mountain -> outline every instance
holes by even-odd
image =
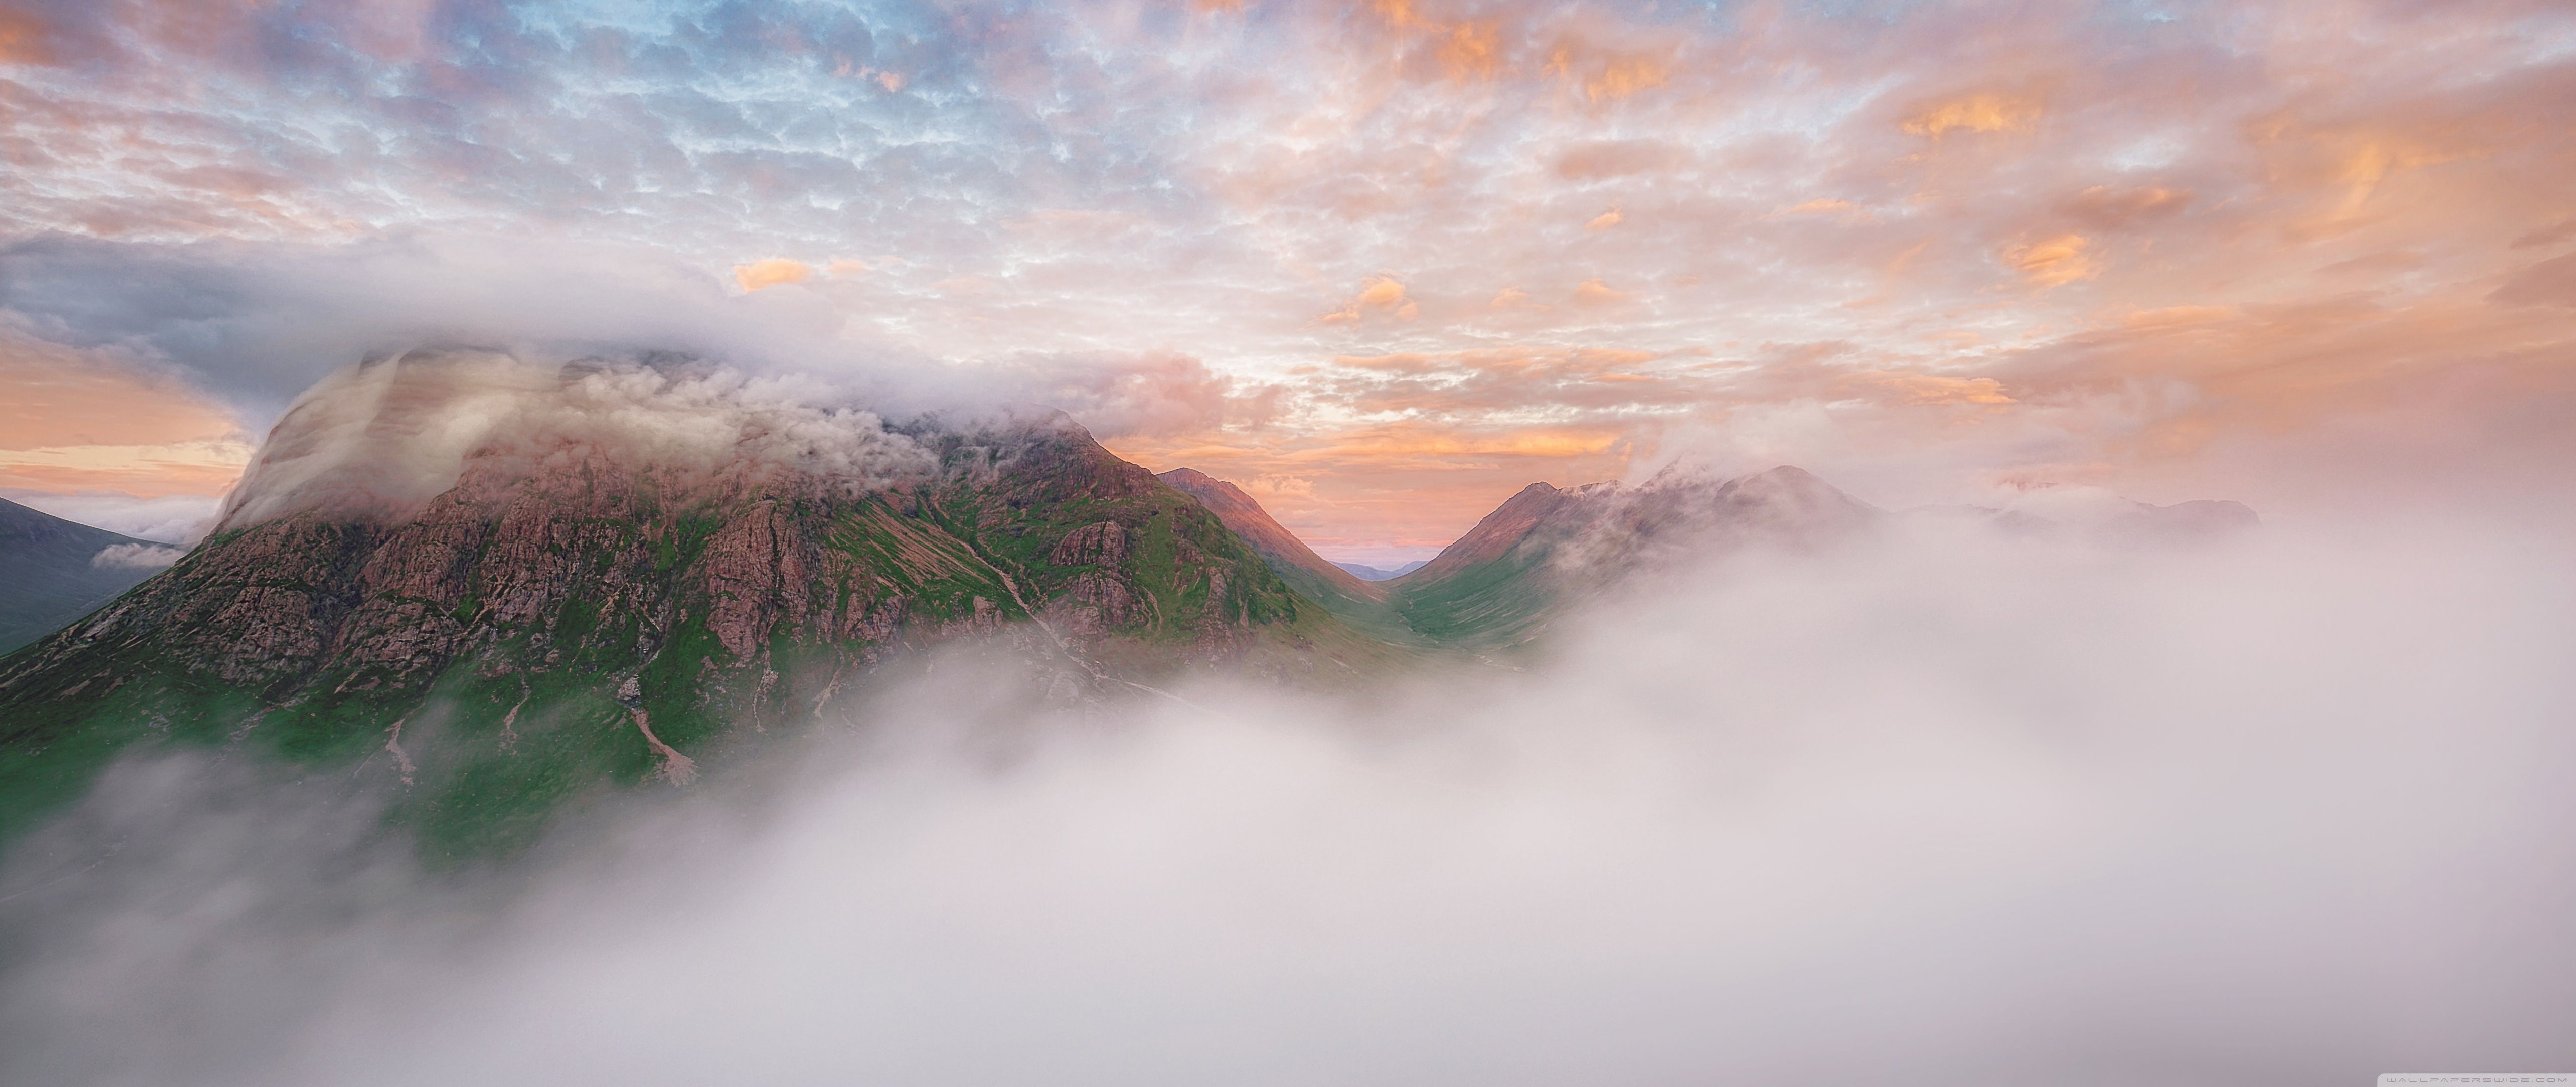
[[[1162,674],[1221,661],[1272,672],[1347,666],[1380,650],[1304,600],[1200,502],[1108,452],[1063,416],[889,426],[866,412],[766,400],[758,387],[636,365],[538,366],[493,352],[423,351],[372,361],[316,386],[281,419],[206,542],[168,570],[83,621],[0,660],[0,824],[71,798],[111,756],[136,741],[263,748],[308,765],[358,765],[402,784],[396,817],[420,828],[435,847],[465,854],[526,839],[565,799],[655,777],[685,783],[699,762],[772,725],[810,719],[881,668],[924,646],[963,639],[995,640],[1041,662],[1039,685],[1059,699],[1142,685]]]
[[[1318,603],[1347,624],[1380,639],[1402,646],[1420,642],[1408,623],[1389,602],[1386,589],[1320,557],[1264,510],[1254,498],[1232,483],[1183,466],[1160,474],[1156,478],[1191,496],[1245,542],[1299,595]]]
[[[1364,581],[1373,582],[1388,581],[1426,565],[1428,560],[1415,560],[1390,569],[1352,563],[1336,562],[1332,564]]]
[[[64,626],[166,567],[181,552],[173,548],[65,520],[0,498],[0,655]]]
[[[1884,515],[1799,468],[1785,467],[1727,479],[1690,466],[1675,466],[1634,487],[1608,482],[1563,489],[1536,482],[1513,496],[1432,561],[1386,584],[1395,607],[1418,633],[1438,643],[1472,649],[1500,648],[1532,640],[1572,601],[1644,572],[1690,561],[1694,557],[1755,544],[1812,548],[1854,537],[1874,527]]]

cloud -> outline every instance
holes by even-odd
[[[293,404],[227,500],[215,531],[224,532],[317,509],[351,521],[397,520],[448,494],[465,501],[498,501],[543,462],[648,464],[683,479],[785,464],[823,474],[848,487],[877,490],[934,477],[938,458],[873,414],[838,404],[832,390],[794,379],[765,379],[646,355],[639,359],[524,357],[490,350],[420,349],[370,360],[327,376]]]
[[[2067,212],[2077,220],[2098,229],[2127,229],[2177,214],[2190,204],[2194,195],[2191,191],[2152,186],[2118,189],[2108,186],[2091,186],[2080,192],[2064,204]]]
[[[2463,1050],[2543,1068],[2566,1058],[2569,871],[2544,863],[2573,812],[2560,723],[2571,690],[2551,654],[2572,636],[2559,538],[2417,520],[2396,533],[2329,523],[2200,553],[2115,552],[1925,528],[1847,554],[1748,557],[1605,600],[1537,660],[1320,697],[1197,679],[1181,701],[1050,705],[1011,661],[941,656],[927,681],[889,683],[753,760],[578,811],[528,860],[487,870],[429,872],[376,833],[370,781],[183,751],[135,758],[0,866],[0,920],[16,941],[0,993],[0,1076],[14,1081],[303,1085],[707,1081],[995,1084],[1062,1081],[1319,1083],[1830,1082],[2283,1084],[2440,1063]]]
[[[1619,209],[1614,207],[1604,212],[1587,222],[1585,229],[1589,231],[1600,231],[1610,229],[1625,221],[1626,215]]]
[[[2489,296],[2495,301],[2513,305],[2543,305],[2576,306],[2576,253],[2540,262],[2515,273]]]
[[[2044,289],[2098,276],[2101,270],[2095,258],[2087,252],[2091,240],[2083,236],[2068,234],[2031,242],[2013,244],[2003,251],[2003,259],[2030,282]]]
[[[2043,113],[2039,103],[2034,100],[2000,93],[1981,93],[1926,106],[1903,121],[1901,127],[1908,134],[1938,137],[1955,130],[1979,133],[2028,130]]]
[[[1317,319],[1324,324],[1359,324],[1369,312],[1385,312],[1405,321],[1419,316],[1418,303],[1408,298],[1405,284],[1391,276],[1369,277],[1360,291],[1335,311]]]
[[[0,488],[0,496],[64,519],[147,540],[174,544],[196,540],[211,528],[219,509],[219,495],[185,494],[148,497],[113,491],[55,492]]]
[[[1555,172],[1568,180],[1589,181],[1663,171],[1682,161],[1685,153],[1678,146],[1653,140],[1622,140],[1580,143],[1568,148],[1556,159]]]
[[[2100,360],[2137,311],[2344,312],[2363,325],[2335,348],[2381,359],[2403,344],[2410,381],[2489,374],[2576,337],[2541,281],[2508,288],[2564,240],[2569,150],[2546,136],[2576,123],[2576,61],[2542,48],[2565,20],[2539,8],[2241,4],[2229,16],[2098,3],[2042,8],[1408,3],[1345,8],[1266,4],[1215,14],[1178,7],[660,4],[608,16],[583,6],[114,3],[14,6],[43,62],[10,65],[0,97],[0,303],[30,336],[165,375],[258,432],[312,380],[368,352],[435,342],[671,347],[757,370],[811,365],[896,414],[986,395],[959,372],[1011,357],[1199,359],[1215,378],[1283,390],[1259,442],[1362,453],[1379,421],[1341,417],[1332,355],[1366,351],[1701,351],[1753,370],[1784,365],[1763,344],[1850,343],[1839,369],[1997,379],[2016,403],[1953,425],[1963,433],[2022,427],[2032,445],[1982,444],[2010,472],[2048,446],[2088,473],[2198,472],[2214,488],[2242,476],[2170,451],[2267,440],[2252,419],[2321,427],[2330,411],[2280,412],[2281,400],[2342,397],[2348,380],[2288,361],[2315,386],[2265,388],[2237,413],[2252,366],[2163,347],[2080,382],[2087,409],[2027,394],[2022,351]],[[1717,425],[1766,388],[1769,426],[1892,427],[1860,445],[1928,440],[1907,412],[1834,383],[1795,368],[1691,385],[1711,398],[1597,425],[1649,447],[1672,416]],[[799,254],[815,268],[795,289],[745,291],[732,270],[750,254]],[[1618,251],[1569,267],[1561,230],[1614,206],[1629,223],[1591,238]],[[1391,488],[1449,486],[1430,474],[1318,483],[1336,502]],[[1545,399],[1497,410],[1495,426],[1561,427]],[[1636,297],[1630,306],[1581,305],[1564,286],[1596,278]],[[2198,334],[2277,362],[2284,347],[2225,325]],[[1494,483],[1476,467],[1431,510],[1452,510]],[[1381,504],[1390,539],[1446,531]],[[2458,327],[2446,350],[2404,314],[2445,313]],[[1381,277],[1406,290],[1394,306],[1353,305]],[[1511,290],[1558,298],[1552,309],[1492,301]],[[2025,268],[2058,240],[2084,247]]]
[[[1628,300],[1630,296],[1626,293],[1610,287],[1597,277],[1584,281],[1575,288],[1574,297],[1577,303],[1590,306],[1601,306],[1614,305]]]
[[[734,266],[733,273],[737,283],[746,293],[778,285],[803,282],[812,274],[812,267],[802,262],[781,258],[771,258]],[[841,269],[840,262],[834,262],[833,271],[837,275]],[[864,271],[866,266],[861,265],[855,270]]]
[[[115,568],[159,569],[169,567],[187,553],[180,548],[145,544],[116,544],[103,549],[91,558],[92,567]]]

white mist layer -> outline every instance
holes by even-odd
[[[887,431],[875,414],[814,401],[827,390],[797,379],[749,378],[737,372],[669,373],[634,364],[532,360],[495,350],[418,350],[349,367],[321,380],[290,407],[227,502],[219,532],[311,510],[338,517],[400,518],[454,486],[470,461],[508,458],[528,470],[548,459],[598,451],[628,464],[704,472],[759,465],[782,465],[828,473],[869,489],[935,472],[936,458],[902,435]]]
[[[209,791],[191,764],[133,764],[0,876],[10,969],[0,988],[0,1081],[62,1083],[1562,1084],[1567,1083],[2356,1084],[2388,1071],[2576,1068],[2575,711],[2576,582],[2559,540],[2272,531],[2225,549],[2174,555],[1989,539],[1934,526],[1861,554],[1741,562],[1601,608],[1544,664],[1335,700],[1209,687],[1088,717],[1019,708],[964,661],[861,707],[856,730],[830,730],[752,802],[716,787],[618,806],[559,838],[530,886],[420,877],[395,850],[357,847],[367,815],[281,786]]]

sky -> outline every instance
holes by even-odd
[[[1113,450],[1156,471],[1187,465],[1240,483],[1327,556],[1369,562],[1426,557],[1526,483],[1635,478],[1685,454],[1749,469],[1796,462],[1879,504],[1998,500],[2039,487],[2106,487],[2146,501],[2236,497],[2271,512],[2363,494],[2536,486],[2576,445],[2576,13],[2557,3],[1259,3],[349,3],[0,0],[0,496],[172,540],[208,511],[297,392],[367,353],[445,339],[667,346],[880,390],[893,408],[963,391],[1068,409]]]

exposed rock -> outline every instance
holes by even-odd
[[[1115,569],[1123,564],[1128,552],[1128,536],[1123,526],[1115,521],[1102,521],[1081,527],[1067,534],[1051,552],[1049,561],[1059,566],[1097,566]]]

